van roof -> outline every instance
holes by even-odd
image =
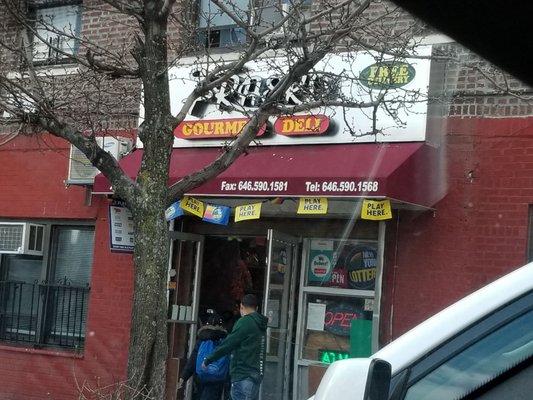
[[[508,274],[462,299],[433,316],[398,338],[374,354],[371,358],[379,358],[391,362],[393,374],[401,370],[430,351],[437,346],[451,338],[478,320],[509,302],[533,289],[533,263],[530,263]]]

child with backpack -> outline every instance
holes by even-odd
[[[180,377],[178,389],[182,387],[193,375],[195,379],[196,389],[196,394],[195,398],[198,400],[220,400],[224,389],[224,384],[227,379],[229,368],[229,357],[222,358],[215,363],[210,364],[208,369],[202,368],[202,364],[205,358],[211,354],[223,339],[227,336],[227,332],[223,327],[223,319],[211,310],[208,310],[208,315],[206,324],[199,329],[197,336],[197,341],[194,349],[190,356]]]

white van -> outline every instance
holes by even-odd
[[[533,262],[507,275],[457,302],[406,333],[367,359],[351,359],[335,362],[327,370],[313,399],[318,400],[489,400],[533,400]]]

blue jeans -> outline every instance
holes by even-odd
[[[246,379],[232,382],[231,387],[231,400],[257,400],[258,398],[260,385],[251,379],[247,377]]]

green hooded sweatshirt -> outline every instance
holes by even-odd
[[[267,318],[257,312],[252,313],[242,317],[236,322],[232,331],[215,350],[212,354],[205,358],[206,365],[228,354],[232,354],[230,366],[230,375],[232,381],[238,381],[249,378],[259,381],[263,375],[265,355],[265,334],[267,326]]]

